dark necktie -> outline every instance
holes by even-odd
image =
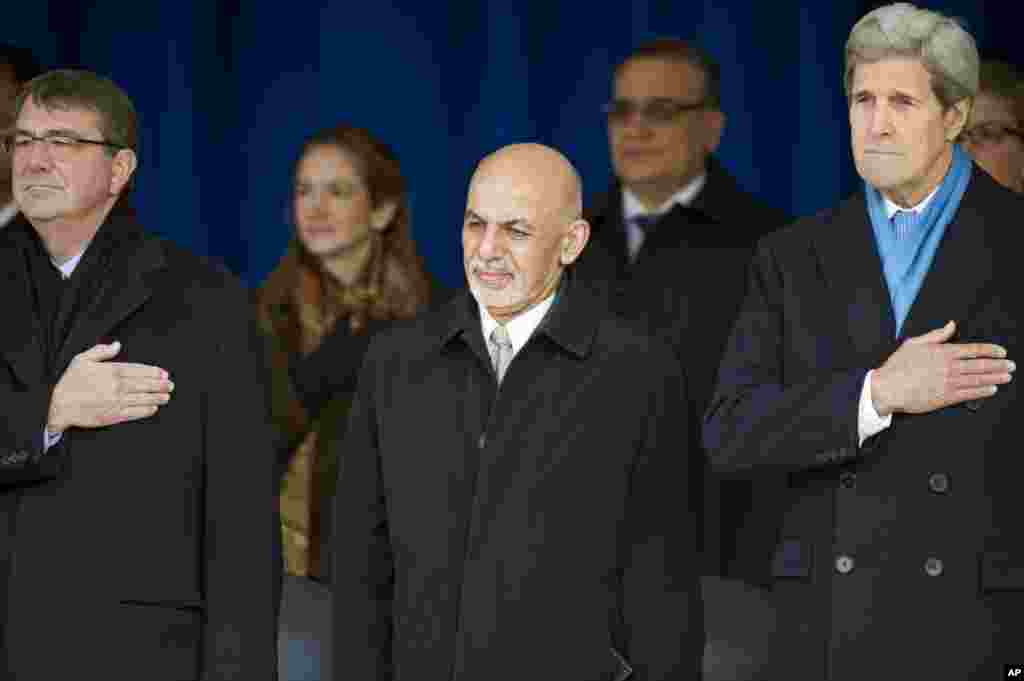
[[[631,218],[631,222],[643,232],[646,234],[656,225],[661,216],[652,214],[639,214]]]

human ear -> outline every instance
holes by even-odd
[[[119,149],[113,158],[111,182],[110,183],[110,194],[115,195],[120,194],[127,185],[130,179],[137,167],[137,156],[133,150],[129,149]]]
[[[964,98],[948,109],[945,114],[946,139],[951,142],[957,139],[966,125],[973,103],[970,98]]]
[[[570,225],[567,232],[562,239],[561,250],[559,255],[561,264],[565,266],[573,263],[579,256],[588,241],[590,233],[590,225],[586,220],[578,219]]]

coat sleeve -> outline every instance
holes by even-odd
[[[661,352],[651,352],[648,361],[654,362],[654,378],[647,405],[647,432],[634,460],[626,506],[624,539],[621,543],[622,607],[625,628],[624,655],[637,681],[699,679],[705,638],[699,581],[700,561],[693,510],[687,498],[692,425],[681,364],[667,347]]]
[[[274,436],[271,417],[269,347],[239,286],[238,295],[223,295],[216,313],[230,320],[212,325],[216,339],[206,391],[205,420],[205,444],[204,527],[202,568],[206,617],[203,630],[203,681],[274,681],[277,677],[277,619],[280,585],[279,522],[275,503],[276,491]]]
[[[789,379],[784,372],[783,362],[787,328],[784,323],[786,295],[801,295],[801,291],[783,291],[782,267],[770,249],[762,246],[750,264],[747,293],[721,360],[715,392],[704,418],[703,441],[713,467],[718,473],[735,474],[756,473],[770,467],[778,471],[795,470],[840,463],[856,455],[858,451],[857,421],[859,397],[869,367],[835,368]]]
[[[0,385],[0,410],[4,414],[0,420],[0,486],[32,483],[59,475],[63,465],[69,434],[65,433],[61,441],[44,453],[44,434],[52,393],[52,386],[46,385],[23,386],[14,376],[11,367],[0,365],[0,374],[5,380]]]
[[[394,565],[389,533],[375,399],[380,396],[376,383],[378,365],[387,365],[375,359],[379,346],[378,339],[373,339],[360,374],[343,441],[339,446],[338,476],[333,519],[332,571],[334,678],[370,681],[386,681],[392,678],[391,644],[393,627],[392,612]]]

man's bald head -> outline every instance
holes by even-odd
[[[471,187],[479,180],[497,180],[509,185],[511,191],[519,191],[531,196],[541,211],[568,221],[578,219],[582,213],[582,181],[576,169],[562,153],[550,147],[533,143],[507,145],[483,158],[478,165],[471,181]]]
[[[579,174],[565,156],[552,148],[537,144],[516,144],[501,148],[483,159],[471,178],[463,235],[464,257],[468,282],[474,294],[498,321],[513,317],[545,299],[556,287],[564,267],[575,261],[589,237],[589,226],[582,218],[582,185]]]

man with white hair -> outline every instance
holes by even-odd
[[[762,569],[771,586],[778,622],[764,679],[996,679],[1003,665],[1019,659],[1024,633],[1024,525],[1017,500],[1022,419],[1013,375],[1024,283],[1007,218],[1024,214],[1024,200],[975,168],[955,141],[965,125],[978,85],[978,54],[972,37],[952,19],[902,3],[873,10],[855,25],[846,44],[846,86],[855,163],[865,186],[838,206],[763,239],[751,264],[748,293],[723,358],[715,395],[705,417],[704,440],[716,469],[755,480],[763,523],[742,544],[747,562]]]

